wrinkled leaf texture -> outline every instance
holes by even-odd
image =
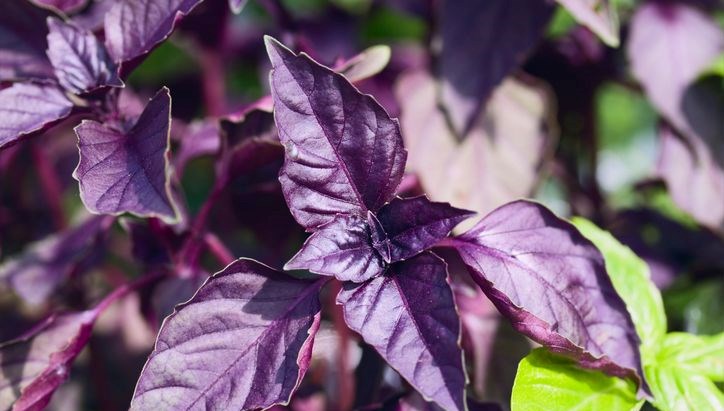
[[[207,280],[189,301],[176,307],[175,312],[163,322],[155,347],[139,378],[131,405],[132,411],[168,409],[203,410],[245,410],[267,408],[276,404],[286,404],[309,366],[314,336],[319,327],[320,313],[319,291],[325,280],[302,280],[293,278],[250,259],[239,259]]]

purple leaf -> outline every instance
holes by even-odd
[[[393,264],[386,274],[362,284],[346,283],[336,301],[343,306],[345,320],[351,329],[357,332],[428,401],[434,401],[446,410],[464,410],[466,376],[464,370],[461,350],[459,346],[460,334],[460,323],[455,307],[452,292],[448,283],[446,264],[433,254],[425,253],[403,262]]]
[[[517,330],[554,351],[574,357],[584,367],[602,370],[616,376],[633,377],[641,381],[640,363],[638,347],[639,341],[630,317],[606,273],[602,256],[596,248],[569,224],[558,218],[541,205],[521,200],[502,206],[485,217],[471,230],[453,240],[455,247],[470,270],[474,279],[503,315],[509,319]]]
[[[46,18],[54,14],[49,11],[36,7],[26,0],[3,0],[2,5],[2,11],[0,15],[0,81],[34,79],[53,80],[53,69],[45,53],[47,46],[46,37],[47,33]]]
[[[675,203],[702,223],[712,227],[718,227],[724,222],[724,170],[717,162],[715,155],[724,156],[722,152],[716,153],[711,151],[698,136],[687,141],[668,126],[662,124],[659,134],[661,140],[660,153],[657,167],[659,175],[666,181],[667,187]],[[721,113],[718,120],[721,121]]]
[[[463,136],[470,130],[481,113],[484,102],[495,88],[509,73],[520,65],[527,54],[541,38],[554,9],[553,4],[543,0],[448,0],[443,2],[441,19],[442,33],[442,49],[439,61],[442,84],[440,89],[442,101],[457,135]]]
[[[84,8],[87,4],[89,0],[30,0],[39,6],[53,9],[64,13],[69,14],[76,12]]]
[[[50,30],[48,37],[48,49],[47,53],[59,82],[66,90],[79,94],[104,86],[122,87],[123,83],[118,77],[116,67],[110,60],[103,45],[92,33],[81,30],[71,24],[65,23],[58,19],[49,17],[47,23]]]
[[[475,213],[453,207],[446,203],[431,202],[424,196],[406,199],[396,198],[382,208],[376,216],[386,237],[383,241],[389,250],[389,257],[386,262],[394,262],[406,259],[426,250],[447,236],[456,225]]]
[[[0,409],[18,411],[43,410],[56,389],[68,378],[72,362],[88,342],[92,328],[98,314],[94,309],[84,312],[52,316],[34,329],[17,339],[0,345],[0,366],[2,370],[0,377]]]
[[[105,17],[106,46],[110,54],[116,62],[125,62],[148,53],[157,45],[168,37],[171,33],[177,20],[187,14],[204,0],[118,0],[108,12]]]
[[[326,280],[308,281],[295,279],[252,260],[239,259],[209,279],[188,302],[177,307],[174,313],[165,320],[158,336],[155,349],[149,358],[139,379],[130,410],[187,409],[213,409],[246,410],[266,408],[276,404],[286,404],[300,382],[309,364],[314,336],[319,326],[320,314],[319,290]]]
[[[0,148],[15,142],[23,136],[37,131],[68,116],[74,105],[68,100],[61,90],[53,86],[17,83],[8,88],[0,90]]]
[[[127,212],[144,217],[159,217],[169,221],[176,220],[176,213],[170,190],[170,179],[168,175],[169,130],[170,126],[170,109],[171,101],[168,90],[164,88],[152,98],[135,124],[127,130],[93,121],[84,121],[75,129],[79,140],[80,161],[73,174],[74,178],[79,181],[81,198],[87,209],[93,213],[118,215]]]
[[[7,261],[0,266],[0,279],[8,282],[15,292],[30,304],[39,304],[45,301],[56,288],[60,284],[72,274],[85,267],[81,267],[92,254],[102,235],[113,221],[107,217],[92,217],[84,222],[61,233],[46,238],[28,247],[19,257]]]
[[[682,111],[682,101],[686,87],[724,51],[724,32],[715,21],[693,7],[675,3],[663,4],[648,2],[639,7],[632,19],[627,49],[627,53],[633,75],[641,82],[649,99],[661,114],[665,117],[681,132],[689,134],[690,128]]]
[[[229,0],[229,5],[234,14],[238,14],[242,11],[248,1],[249,0]]]
[[[219,125],[218,121],[211,120],[195,122],[184,128],[179,137],[180,143],[180,147],[174,159],[174,167],[178,175],[182,175],[187,163],[196,158],[207,155],[212,155],[218,153],[221,147],[221,139]],[[174,123],[174,131],[176,127],[178,123]]]
[[[338,215],[334,220],[318,228],[307,240],[299,252],[284,266],[284,270],[307,269],[318,274],[333,276],[342,281],[363,282],[379,275],[384,271],[385,266],[381,258],[373,248],[370,239],[370,230],[365,220],[353,215]]]
[[[546,94],[538,87],[532,87],[516,80],[507,80],[494,92],[480,120],[463,141],[459,141],[449,128],[435,101],[436,85],[430,75],[420,70],[403,76],[398,83],[397,95],[402,107],[401,123],[409,156],[408,168],[418,175],[425,191],[431,200],[447,202],[462,208],[475,211],[483,215],[508,202],[531,195],[539,180],[539,172],[555,139],[549,137],[547,120],[550,116]],[[466,221],[460,225],[467,228],[473,225]]]
[[[619,46],[619,28],[618,19],[610,0],[557,0],[557,2],[566,8],[576,20],[598,35],[601,40],[610,46],[615,47]]]
[[[370,96],[362,94],[341,75],[313,61],[305,54],[296,55],[271,37],[265,37],[267,50],[273,66],[270,79],[276,121],[280,139],[286,150],[285,162],[280,172],[280,180],[290,209],[296,220],[309,231],[332,220],[339,213],[366,215],[367,211],[375,211],[392,198],[403,174],[406,157],[397,121],[391,119],[382,107]]]

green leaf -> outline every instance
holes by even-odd
[[[616,290],[624,301],[631,316],[642,343],[641,351],[646,363],[646,358],[656,355],[667,329],[666,317],[660,292],[650,280],[649,268],[645,262],[639,258],[627,247],[618,242],[611,234],[585,219],[576,217],[572,222],[584,236],[594,243],[604,256],[606,269]]]
[[[553,354],[542,347],[534,350],[520,362],[513,388],[511,403],[511,411],[554,411],[558,410],[601,411],[638,410],[644,402],[636,400],[636,385],[631,381],[609,376],[599,371],[585,370],[578,367],[573,361]]]
[[[661,411],[705,410],[718,411],[724,409],[724,396],[714,383],[704,375],[694,374],[685,368],[672,364],[659,363],[655,365],[644,366],[645,375],[655,398],[654,405]]]
[[[700,336],[676,332],[667,335],[657,357],[657,364],[675,364],[677,368],[684,369],[690,374],[697,374],[705,376],[714,381],[720,382],[724,381],[724,332],[714,336]]]

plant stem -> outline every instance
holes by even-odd
[[[163,271],[157,271],[138,278],[115,289],[98,303],[93,309],[94,314],[97,316],[107,309],[110,305],[124,297],[130,293],[162,278],[167,274]]]
[[[62,205],[62,186],[56,172],[45,151],[37,143],[31,144],[31,149],[33,160],[44,196],[50,209],[53,221],[56,229],[61,230],[65,228],[67,224]]]
[[[204,235],[204,240],[209,250],[220,263],[225,266],[236,260],[231,252],[215,234],[209,232]]]
[[[342,307],[336,304],[336,297],[342,286],[342,282],[334,280],[330,288],[329,301],[329,305],[335,330],[338,336],[338,342],[337,359],[338,371],[340,375],[337,387],[336,409],[343,411],[351,410],[354,404],[354,388],[355,384],[354,379],[354,375],[351,371],[348,361],[349,357],[349,345],[351,338],[350,331],[344,320]]]

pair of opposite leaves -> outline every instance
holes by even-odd
[[[453,227],[472,213],[419,197],[408,199],[394,198],[405,167],[406,156],[398,125],[372,97],[362,94],[342,76],[302,55],[297,55],[269,37],[266,41],[273,67],[270,79],[277,127],[287,155],[279,175],[283,191],[294,218],[312,234],[285,269],[306,269],[325,276],[314,280],[295,279],[249,259],[240,259],[210,278],[189,302],[181,305],[164,321],[157,343],[139,379],[131,408],[137,410],[165,408],[203,409],[257,409],[288,402],[310,364],[313,340],[320,323],[319,291],[331,275],[344,282],[336,301],[342,305],[346,322],[425,398],[448,410],[466,409],[463,355],[459,346],[460,324],[444,261],[427,250],[445,238]],[[519,200],[494,210],[466,234],[443,241],[457,250],[476,281],[503,314],[523,333],[556,351],[572,356],[583,366],[641,380],[638,339],[625,306],[613,288],[598,250],[572,227],[538,204]]]

